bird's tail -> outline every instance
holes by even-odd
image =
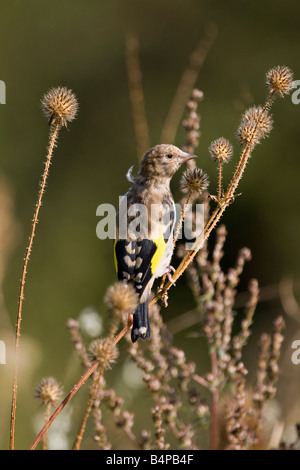
[[[148,308],[149,298],[143,303],[141,303],[136,311],[133,316],[133,326],[131,332],[131,338],[133,343],[137,341],[139,337],[140,338],[145,339],[149,339],[151,335],[149,323]]]

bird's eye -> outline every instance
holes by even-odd
[[[168,154],[167,156],[168,158],[172,158],[173,155],[172,154]]]

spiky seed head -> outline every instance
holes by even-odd
[[[183,174],[181,178],[180,184],[180,188],[183,193],[191,193],[195,192],[201,195],[208,189],[209,183],[208,177],[206,173],[201,169],[197,168],[187,169]]]
[[[242,117],[242,122],[246,123],[251,121],[256,122],[261,134],[262,138],[266,137],[270,132],[272,130],[273,124],[273,120],[270,114],[260,106],[253,106],[247,109]]]
[[[258,125],[255,121],[248,119],[250,120],[242,120],[242,121],[237,131],[237,137],[241,144],[242,145],[249,145],[253,146],[256,144],[258,144],[262,136],[261,133],[260,129]]]
[[[49,404],[54,405],[58,402],[61,397],[62,393],[62,389],[61,385],[57,382],[55,378],[51,377],[43,378],[37,386],[35,390],[35,398],[39,400],[44,404],[47,405]]]
[[[118,351],[112,339],[110,338],[98,338],[91,343],[88,349],[88,355],[91,362],[99,362],[99,365],[106,369],[110,368],[110,365],[115,362],[118,356]]]
[[[78,109],[78,102],[76,97],[74,93],[69,89],[65,87],[57,87],[49,90],[43,97],[41,101],[43,113],[48,119],[49,125],[59,122],[63,126],[67,126],[67,123],[73,121],[77,115]]]
[[[233,153],[233,148],[229,141],[226,138],[222,137],[217,139],[212,142],[209,148],[209,152],[211,156],[214,160],[219,162],[224,163],[228,162],[231,157]]]
[[[276,66],[268,71],[266,75],[266,84],[268,89],[270,93],[278,93],[282,97],[290,92],[292,88],[293,82],[293,74],[289,67],[283,66]]]
[[[135,289],[132,284],[120,281],[115,283],[108,288],[104,297],[104,301],[110,310],[117,314],[126,313],[133,313],[137,308],[139,304],[139,299]]]

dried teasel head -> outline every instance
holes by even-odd
[[[67,126],[67,123],[73,121],[77,115],[78,109],[78,102],[76,97],[74,93],[69,89],[65,87],[57,87],[49,90],[43,97],[41,101],[42,109],[43,113],[48,119],[49,125],[56,123],[58,123],[62,126]]]
[[[183,193],[198,193],[201,197],[208,188],[209,184],[208,175],[201,169],[197,168],[187,169],[183,174],[180,183],[180,188]]]
[[[93,341],[90,345],[88,351],[89,358],[91,362],[99,362],[100,367],[102,367],[107,370],[113,362],[115,362],[118,356],[118,351],[115,345],[113,340],[109,338],[100,338]]]
[[[259,143],[262,137],[262,134],[257,122],[251,119],[247,120],[242,119],[241,123],[237,131],[237,137],[241,145],[250,145],[251,147]]]
[[[35,398],[39,400],[44,404],[47,405],[49,404],[54,405],[58,402],[61,397],[62,393],[62,389],[61,385],[57,382],[55,378],[51,377],[43,378],[37,386],[35,390]]]
[[[272,129],[273,125],[273,120],[271,116],[268,111],[264,109],[260,106],[252,106],[246,110],[242,117],[242,123],[246,124],[250,122],[255,122],[259,130],[261,138],[265,137],[269,134]]]
[[[135,289],[132,284],[125,282],[116,282],[108,288],[104,297],[104,300],[109,309],[113,311],[115,314],[128,313],[133,313],[137,308],[139,304],[139,299]]]
[[[216,161],[222,163],[227,163],[233,154],[233,148],[229,141],[226,138],[222,137],[217,139],[212,142],[209,148],[209,152],[212,158]]]
[[[289,67],[285,66],[276,66],[268,71],[266,75],[266,84],[268,89],[271,94],[276,93],[282,97],[290,92],[293,86],[293,74]]]

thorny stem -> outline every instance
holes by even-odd
[[[223,165],[221,161],[220,160],[218,171],[219,171],[218,178],[218,198],[219,202],[221,200],[222,188],[222,175]]]
[[[252,147],[249,143],[244,148],[240,158],[238,166],[230,183],[226,195],[229,197],[233,196],[236,189],[241,179],[245,168],[251,153]],[[267,99],[265,104],[261,112],[261,117],[263,118],[264,113],[268,110],[273,101],[275,92],[272,92]],[[256,129],[261,121],[256,122]]]
[[[46,158],[44,170],[41,182],[40,183],[40,188],[33,218],[30,237],[25,256],[24,261],[21,279],[20,288],[18,307],[17,323],[16,328],[15,355],[13,384],[12,399],[11,416],[10,439],[10,450],[14,450],[15,431],[16,409],[17,394],[18,374],[19,363],[20,343],[22,312],[24,296],[24,291],[26,279],[27,269],[32,249],[39,214],[42,203],[43,194],[44,194],[53,152],[61,125],[61,124],[58,120],[51,125],[50,130],[48,153]]]
[[[190,202],[192,194],[192,191],[191,191],[188,196],[186,201],[184,204],[183,210],[182,211],[180,220],[176,229],[176,232],[174,238],[174,245],[175,247],[179,234],[180,230],[182,226],[185,215],[186,209],[188,205]]]
[[[39,433],[30,447],[29,450],[34,450],[52,423],[67,404],[84,384],[91,375],[95,372],[99,365],[99,361],[97,361],[88,369],[78,382],[77,382],[69,393],[57,408],[46,423]],[[125,334],[132,326],[133,321],[132,319],[132,315],[129,315],[127,324],[118,335],[114,339],[115,346]]]

